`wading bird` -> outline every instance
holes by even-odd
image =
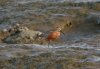
[[[59,38],[62,32],[64,34],[62,31],[62,28],[58,27],[56,29],[49,33],[49,34],[46,39],[48,42],[48,48],[50,43],[50,42],[55,40]]]
[[[61,36],[61,32],[64,36],[66,35],[62,32],[62,28],[63,29],[67,27],[71,27],[70,28],[72,27],[72,23],[70,22],[69,22],[62,27],[61,26],[57,27],[52,31],[49,33],[46,39],[48,42],[48,48],[50,43],[52,43],[50,42],[56,40],[57,39]]]

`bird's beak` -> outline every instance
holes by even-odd
[[[65,33],[62,32],[64,31],[59,31],[64,35],[65,37]]]

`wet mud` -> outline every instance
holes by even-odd
[[[99,69],[100,67],[100,12],[99,14],[100,9],[100,7],[99,9],[100,4],[99,2],[87,3],[75,3],[79,0],[75,0],[77,1],[73,3],[58,1],[59,2],[54,2],[48,1],[50,2],[45,1],[29,0],[30,1],[22,0],[2,0],[4,1],[0,1],[0,69]],[[65,35],[61,34],[60,38],[51,43],[49,47],[48,48],[48,43],[45,39],[50,31],[51,30],[58,26],[63,27],[63,31]],[[45,34],[42,38],[43,39],[34,40],[37,31],[42,33]],[[19,24],[18,27],[14,27],[17,25],[15,24]],[[70,23],[73,25],[69,26],[69,24]],[[42,40],[44,43],[41,44]]]

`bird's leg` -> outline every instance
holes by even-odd
[[[48,49],[50,44],[50,39],[48,42]]]
[[[49,40],[48,43],[48,48],[50,44],[51,45],[52,40]]]

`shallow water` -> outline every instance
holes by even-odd
[[[79,42],[79,43],[66,44],[62,45],[53,45],[55,46],[49,45],[49,48],[48,45],[44,45],[32,44],[1,44],[0,46],[1,52],[0,50],[0,55],[1,57],[6,56],[7,59],[7,57],[10,58],[15,57],[28,56],[32,56],[41,55],[39,54],[49,52],[53,53],[54,52],[67,50],[74,51],[72,50],[76,51],[77,54],[77,50],[80,51],[84,51],[81,53],[88,52],[84,54],[89,55],[90,55],[89,57],[87,56],[88,57],[84,60],[88,60],[88,58],[90,62],[94,62],[92,61],[96,62],[100,61],[99,59],[100,57],[100,52],[99,54],[100,50],[100,44],[95,46],[93,44],[93,46],[83,42]],[[93,56],[97,54],[99,56],[91,58]],[[97,60],[95,59],[98,58]],[[91,51],[91,54],[90,53]],[[18,54],[20,55],[17,55]]]

